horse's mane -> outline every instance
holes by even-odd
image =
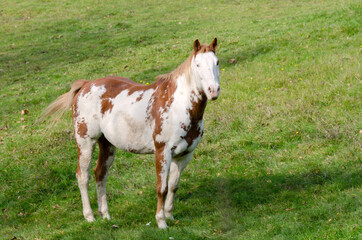
[[[177,77],[178,77],[184,74],[187,80],[190,78],[190,74],[192,58],[193,58],[194,54],[191,54],[184,62],[175,69],[172,71],[168,73],[159,75],[156,77],[157,81],[162,82],[167,81],[171,81],[177,79]]]
[[[186,60],[180,65],[175,69],[169,73],[164,74],[156,76],[157,81],[160,82],[175,80],[178,79],[176,78],[185,74],[186,80],[188,82],[190,81],[190,77],[191,65],[192,59],[199,53],[203,53],[215,50],[211,49],[209,45],[203,44],[202,44],[197,52],[196,53],[194,49],[192,52]]]

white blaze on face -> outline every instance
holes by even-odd
[[[200,89],[201,88],[209,100],[213,100],[217,99],[220,93],[219,74],[218,60],[214,52],[207,52],[205,53],[201,53],[197,54],[192,63],[192,70],[196,72],[196,76],[200,77],[199,78],[197,84]]]

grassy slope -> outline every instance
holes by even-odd
[[[24,239],[107,239],[111,238],[128,239],[205,239],[357,239],[361,230],[361,131],[360,29],[362,4],[358,1],[208,1],[200,3],[189,2],[139,1],[67,1],[13,0],[0,3],[0,170],[0,238],[9,239],[14,236]],[[221,64],[222,95],[218,101],[209,103],[205,116],[206,129],[203,140],[195,153],[195,157],[184,173],[176,201],[175,217],[178,221],[165,231],[157,230],[154,218],[156,203],[153,157],[119,152],[112,168],[108,187],[111,221],[104,221],[98,218],[95,223],[86,223],[82,218],[80,197],[75,178],[76,154],[69,114],[54,127],[48,128],[46,124],[32,125],[43,108],[58,96],[68,90],[69,84],[79,78],[91,79],[114,74],[129,77],[142,83],[153,81],[155,76],[172,70],[187,57],[194,39],[210,42],[216,36],[219,40],[218,56]],[[90,189],[91,202],[95,212],[97,207],[94,182],[92,178]],[[28,115],[20,115],[23,109],[30,110]]]

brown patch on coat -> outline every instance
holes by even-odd
[[[176,83],[174,79],[161,78],[155,83],[159,84],[152,96],[151,95],[150,103],[153,103],[148,105],[147,110],[148,120],[155,120],[155,128],[153,134],[156,149],[157,149],[156,142],[156,136],[162,132],[163,120],[161,116],[163,113],[168,111],[171,105],[174,100],[174,93],[176,90]]]
[[[188,126],[186,124],[182,123],[180,123],[180,127],[184,130],[187,131],[188,130]]]
[[[113,108],[114,105],[113,104],[110,98],[106,98],[102,100],[101,105],[101,113],[103,114],[108,111],[110,111],[111,112]]]
[[[96,181],[99,182],[103,180],[106,175],[108,171],[109,166],[108,166],[107,161],[108,159],[115,154],[115,147],[102,135],[98,140],[99,147],[99,151],[98,160],[96,166],[94,170]]]
[[[187,128],[187,133],[186,135],[181,137],[183,139],[187,142],[189,148],[193,143],[193,141],[203,134],[202,130],[199,127],[199,122],[202,120],[203,116],[207,103],[207,98],[204,93],[199,92],[200,95],[201,93],[201,99],[197,99],[196,101],[191,101],[192,106],[189,110],[190,121],[190,125],[186,127],[184,124],[181,126],[185,131]],[[196,93],[192,93],[192,95],[194,94]]]
[[[87,134],[88,130],[87,125],[84,120],[77,122],[77,134],[82,138],[84,138]]]
[[[149,85],[145,85],[139,84],[135,85],[128,89],[129,91],[128,90],[128,95],[132,95],[134,93],[139,91],[142,92],[141,95],[141,97],[138,97],[136,100],[136,102],[141,100],[142,98],[143,92],[144,92],[150,89],[156,89],[157,87],[157,82],[153,82],[155,83]]]
[[[183,139],[187,142],[188,146],[186,147],[188,148],[192,145],[194,140],[197,139],[201,134],[202,136],[202,130],[199,128],[198,123],[192,123],[190,128],[186,135],[181,137]]]
[[[207,98],[206,96],[203,92],[199,92],[198,95],[201,95],[201,99],[197,98],[197,99],[195,102],[193,98],[191,102],[192,105],[192,108],[189,109],[189,113],[190,115],[191,121],[197,121],[202,120],[203,116],[207,103]],[[192,91],[192,95],[195,95],[194,91],[193,93]]]
[[[144,93],[143,91],[140,95],[139,97],[138,95],[138,99],[137,97],[136,102],[141,101],[143,97]]]

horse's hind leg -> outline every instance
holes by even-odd
[[[97,191],[98,209],[99,213],[103,218],[110,219],[110,216],[108,211],[108,207],[106,195],[106,184],[108,177],[108,171],[110,167],[113,162],[115,155],[115,147],[103,136],[98,139],[99,149],[99,155],[98,159],[97,164],[94,171],[96,180]]]
[[[91,165],[92,155],[94,150],[94,146],[96,142],[96,140],[89,138],[77,137],[76,135],[76,140],[78,148],[78,167],[76,177],[77,175],[79,189],[81,194],[83,209],[83,214],[86,220],[90,222],[95,220],[94,218],[90,204],[88,193],[89,179],[89,173]]]
[[[174,208],[174,200],[176,192],[178,189],[181,174],[184,169],[190,161],[193,155],[193,152],[178,158],[173,158],[171,163],[168,182],[168,191],[164,209],[165,213],[165,217],[169,219],[174,220],[172,213]]]

